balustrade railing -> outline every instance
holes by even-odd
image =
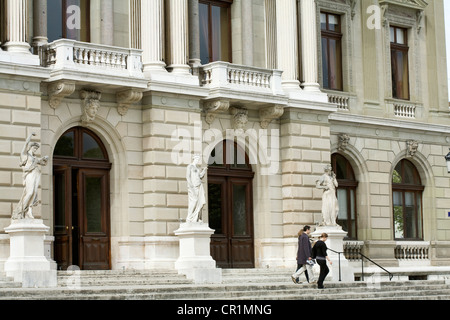
[[[96,72],[100,73],[104,72],[120,74],[121,75],[126,74],[132,76],[142,77],[142,50],[108,46],[104,45],[81,42],[67,39],[61,39],[48,44],[41,55],[41,64],[45,67],[51,67],[57,69],[77,69],[85,71]]]
[[[401,260],[428,260],[429,256],[430,244],[427,242],[397,242],[395,249],[395,258]]]
[[[203,86],[208,86],[212,88],[217,87],[224,87],[233,88],[237,90],[277,93],[282,92],[281,83],[281,71],[238,65],[226,62],[218,61],[205,65],[200,68],[200,81]]]

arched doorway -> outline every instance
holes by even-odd
[[[252,182],[254,175],[246,153],[239,145],[229,140],[225,140],[216,146],[212,152],[208,162],[208,192],[209,226],[216,231],[211,238],[211,254],[219,268],[254,268],[254,242]]]
[[[109,174],[111,167],[106,150],[100,139],[91,131],[82,127],[75,127],[63,134],[56,144],[53,157],[54,218],[54,233],[55,239],[54,250],[55,260],[61,270],[73,265],[77,265],[81,270],[107,270],[111,268],[110,255],[110,221]]]

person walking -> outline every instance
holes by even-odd
[[[325,243],[328,237],[328,234],[322,233],[318,240],[315,244],[312,249],[312,259],[316,260],[320,267],[320,272],[319,277],[317,283],[319,289],[324,289],[323,283],[325,279],[329,272],[329,269],[327,265],[327,260],[332,266],[332,262],[329,258],[327,254],[327,247]]]
[[[311,253],[311,244],[309,239],[309,235],[311,231],[310,226],[303,226],[305,227],[298,232],[298,237],[297,268],[296,272],[291,276],[293,283],[300,284],[299,280],[299,276],[304,272],[308,283],[315,283],[314,272],[313,274],[312,266],[307,262],[312,262]]]

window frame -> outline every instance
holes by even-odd
[[[322,24],[319,20],[320,32],[320,41],[321,45],[322,61],[325,51],[327,58],[328,72],[326,75],[324,72],[324,66],[322,62],[322,85],[324,89],[336,91],[344,91],[343,74],[343,44],[342,37],[343,39],[342,26],[342,15],[337,13],[333,13],[325,11],[320,11],[319,17],[324,13],[326,17],[326,25],[325,29],[322,29]],[[335,40],[339,45],[339,51],[335,56],[339,56],[337,69],[340,69],[340,72],[337,76],[339,77],[338,81],[341,86],[333,88],[331,85],[325,86],[325,78],[327,78],[330,85],[331,74],[330,61],[330,40]],[[337,17],[338,21],[338,31],[329,30],[329,16],[333,16]],[[327,42],[326,48],[322,45],[324,38]]]
[[[61,17],[60,15],[61,21],[61,38],[55,39],[49,39],[49,43],[61,39],[70,39],[83,42],[91,42],[91,25],[90,21],[91,15],[91,9],[90,11],[91,1],[89,0],[85,0],[85,11],[80,12],[81,20],[85,20],[84,23],[81,21],[81,28],[82,29],[78,30],[80,34],[79,39],[68,38],[68,30],[66,24],[68,18],[67,9],[69,5],[68,0],[61,0]],[[50,15],[46,18],[47,28],[50,28],[51,26],[49,23]],[[84,40],[82,37],[83,29],[86,29],[86,37]],[[80,0],[80,9],[81,11],[81,1],[84,1]]]
[[[213,49],[212,32],[212,7],[215,6],[227,9],[228,33],[229,37],[227,43],[228,41],[228,47],[227,49],[229,58],[227,62],[232,62],[232,38],[231,31],[232,33],[231,20],[231,6],[234,0],[199,0],[198,3],[203,4],[208,6],[208,52],[209,60],[206,64],[217,61],[224,61],[222,60],[211,60],[214,55]],[[201,17],[199,12],[199,25]],[[201,57],[201,48],[200,50],[200,59]]]
[[[357,240],[358,236],[358,227],[357,218],[358,214],[357,205],[357,188],[359,184],[357,180],[352,166],[349,160],[343,155],[338,153],[333,153],[332,158],[331,165],[332,163],[333,172],[337,173],[337,166],[338,156],[344,159],[346,167],[346,171],[350,174],[350,177],[348,176],[343,179],[337,176],[338,187],[336,191],[340,189],[346,189],[347,214],[346,212],[347,222],[346,228],[347,234],[346,239],[353,240]],[[353,205],[354,211],[354,219],[352,221],[351,209],[351,205]],[[355,234],[352,234],[352,230],[351,225],[354,221],[354,226]],[[354,198],[352,202],[351,198],[351,193],[353,190]]]
[[[393,25],[390,25],[389,30],[390,51],[391,61],[392,92],[392,97],[395,99],[405,100],[409,101],[411,94],[410,81],[409,58],[409,47],[408,43],[409,39],[408,34],[408,29],[406,28]],[[398,70],[394,70],[394,60],[393,58],[397,52],[401,52],[406,58],[406,68],[407,74],[406,78],[407,90],[407,97],[399,96],[396,89],[399,77],[400,77]],[[397,30],[402,30],[404,37],[404,44],[398,43],[397,40]],[[392,27],[394,30],[394,38],[393,43],[390,35]]]
[[[393,178],[394,172],[392,175],[392,203],[393,225],[394,239],[397,241],[423,241],[424,236],[423,227],[423,192],[425,188],[422,184],[419,172],[414,164],[410,161],[406,159],[402,159],[397,164],[393,170],[397,171],[402,178],[405,172],[405,163],[409,162],[409,164],[412,168],[413,177],[414,183],[394,183]],[[414,237],[405,237],[409,230],[404,230],[409,224],[404,221],[406,221],[406,215],[405,194],[410,193],[414,194],[414,214],[415,218],[414,222],[416,227],[417,233]],[[401,193],[403,220],[403,238],[397,238],[396,235],[395,216],[394,193]],[[400,173],[395,169],[400,165]],[[420,199],[420,212],[418,212],[418,205]],[[419,229],[419,219],[421,220]]]

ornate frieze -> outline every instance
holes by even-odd
[[[206,116],[206,121],[208,124],[212,124],[215,119],[216,115],[219,113],[225,113],[229,110],[230,104],[228,100],[222,100],[218,99],[220,100],[215,100],[206,102],[205,108]]]
[[[131,89],[123,91],[117,93],[116,96],[117,101],[118,105],[118,113],[123,116],[126,115],[127,112],[129,108],[132,104],[137,103],[142,99],[143,95],[142,91],[138,91]]]
[[[406,153],[406,157],[413,157],[417,151],[418,149],[419,144],[418,141],[413,140],[409,140],[406,142],[407,146]]]
[[[244,108],[238,107],[230,107],[230,112],[233,116],[232,122],[233,126],[233,129],[238,130],[244,130],[246,125],[248,122],[248,110]]]
[[[261,128],[265,129],[268,127],[272,120],[280,118],[284,113],[284,107],[281,105],[273,105],[275,106],[268,107],[260,110],[260,122]]]
[[[95,120],[98,110],[100,106],[101,93],[96,91],[81,90],[80,94],[83,101],[83,107],[81,120],[83,125],[85,125]]]
[[[338,136],[338,150],[342,151],[346,150],[350,140],[350,138],[348,134],[343,133]]]
[[[70,95],[75,91],[75,87],[76,87],[74,82],[59,81],[57,82],[51,83],[48,87],[49,105],[54,109],[56,109],[60,104],[63,98],[64,98]]]

